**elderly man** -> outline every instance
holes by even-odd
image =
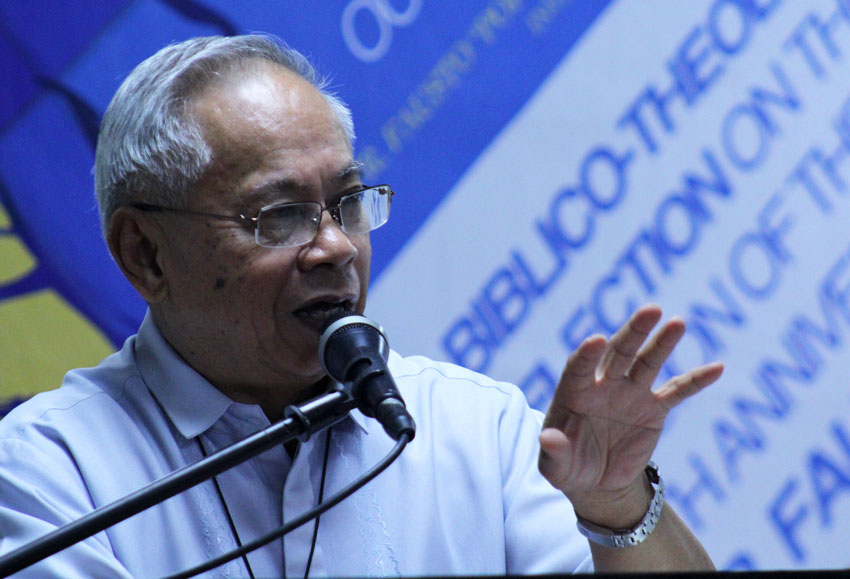
[[[6,553],[279,420],[288,405],[303,402],[334,387],[318,361],[317,344],[325,320],[341,310],[365,311],[371,252],[368,232],[387,220],[392,192],[388,186],[364,186],[353,155],[351,114],[342,102],[327,92],[306,59],[268,37],[197,38],[164,49],[137,67],[117,92],[104,117],[97,150],[96,187],[106,240],[116,263],[150,307],[138,333],[96,368],[69,372],[60,389],[37,396],[0,421],[0,551]],[[390,353],[389,366],[418,428],[416,439],[383,475],[317,520],[211,572],[215,576],[392,576],[711,568],[711,560],[664,499],[655,469],[647,467],[669,408],[719,378],[720,364],[697,367],[654,392],[650,385],[685,328],[676,318],[647,339],[662,314],[656,306],[642,307],[611,340],[592,336],[569,358],[546,420],[529,408],[516,388],[451,365]],[[26,569],[34,576],[162,576],[196,565],[267,533],[350,482],[383,457],[394,444],[375,421],[354,410],[342,421],[299,445],[279,446]]]

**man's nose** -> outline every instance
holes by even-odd
[[[358,250],[349,235],[344,232],[340,223],[331,215],[331,211],[323,211],[316,236],[305,248],[304,254],[306,266],[313,266],[322,263],[332,263],[336,265],[342,265],[356,258],[358,254]]]

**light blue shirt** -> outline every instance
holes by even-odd
[[[455,366],[419,357],[403,358],[393,351],[388,363],[417,426],[416,436],[397,461],[371,483],[321,517],[310,576],[376,576],[520,574],[591,571],[588,543],[577,531],[571,504],[544,480],[536,468],[541,414],[529,409],[519,389]],[[260,407],[232,402],[183,361],[162,338],[149,314],[137,334],[95,368],[69,371],[60,389],[35,396],[0,421],[0,553],[6,553],[202,457],[199,440],[210,453],[270,425]],[[317,504],[327,433],[322,433],[302,444],[292,461],[281,445],[218,476],[227,511],[211,480],[206,481],[25,570],[24,577],[158,577],[197,565],[237,546],[225,514],[229,510],[243,544],[266,533]],[[326,499],[388,454],[394,443],[375,421],[355,411],[330,431],[330,450],[324,494]],[[257,577],[304,577],[315,524],[310,523],[249,555],[250,566]],[[238,559],[207,574],[214,577],[246,577],[245,563]]]

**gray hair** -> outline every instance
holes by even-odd
[[[264,59],[292,71],[318,89],[330,105],[351,145],[355,139],[351,111],[341,99],[329,92],[327,79],[320,76],[306,57],[269,35],[245,35],[229,37],[200,37],[167,46],[137,66],[120,86],[104,114],[99,133],[94,171],[96,195],[104,234],[114,211],[123,205],[142,200],[171,207],[185,208],[187,193],[199,180],[212,161],[212,152],[196,123],[185,112],[192,96],[216,79],[225,76],[247,60]]]

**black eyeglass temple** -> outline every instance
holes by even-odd
[[[167,210],[167,208],[158,205],[141,202],[135,202],[129,204],[130,207],[144,211],[150,211],[163,212]]]

